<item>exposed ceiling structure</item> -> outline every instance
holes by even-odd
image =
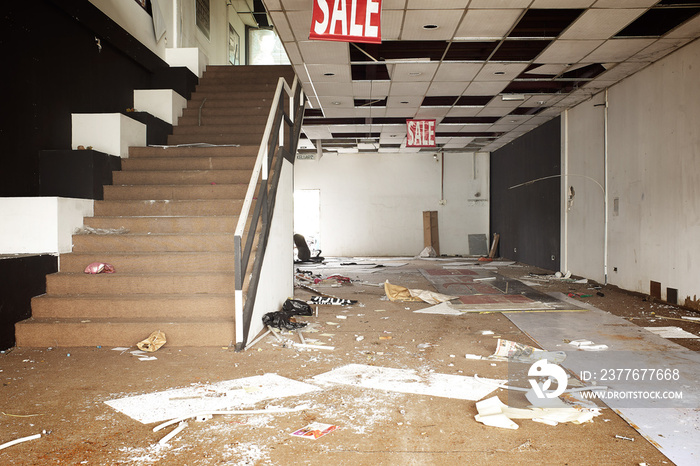
[[[300,150],[314,151],[316,147],[339,152],[415,152],[435,149],[406,148],[406,118],[436,119],[436,144],[442,151],[492,151],[504,145],[700,36],[700,1],[660,0],[382,0],[382,44],[369,44],[308,40],[312,17],[313,0],[264,0],[267,11],[310,100],[302,130],[308,139]]]

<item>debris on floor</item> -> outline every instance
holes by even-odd
[[[520,427],[512,419],[528,419],[550,425],[569,422],[576,424],[581,424],[585,422],[591,422],[593,418],[601,414],[600,409],[582,408],[569,405],[558,399],[560,407],[534,408],[513,408],[503,403],[496,395],[488,399],[476,402],[478,414],[474,417],[477,421],[489,426],[513,429]]]
[[[137,347],[142,351],[149,352],[154,352],[163,346],[166,342],[166,336],[162,331],[158,330],[151,333],[149,337],[137,343]]]
[[[415,313],[431,314],[450,315],[462,315],[465,313],[458,309],[448,302],[444,302],[425,308],[413,311]]]
[[[452,296],[420,289],[409,289],[405,287],[391,284],[387,280],[384,285],[386,295],[390,301],[423,301],[429,304],[438,304],[442,302],[450,301],[458,298],[458,296]]]
[[[647,330],[661,337],[669,339],[696,339],[700,338],[700,336],[690,333],[678,327],[643,327]]]
[[[473,377],[444,374],[432,372],[422,373],[415,370],[372,366],[357,364],[349,364],[311,378],[314,382],[325,384],[341,384],[388,391],[476,401],[481,399],[495,390],[502,381],[487,379],[494,384],[483,383]]]
[[[608,346],[604,344],[596,344],[592,341],[584,339],[579,339],[568,342],[568,344],[584,351],[600,351],[607,350]]]
[[[324,305],[337,305],[344,306],[358,303],[356,302],[358,301],[349,299],[330,297],[314,296],[308,301],[313,304]]]
[[[2,450],[11,446],[15,445],[29,441],[41,438],[42,434],[35,434],[35,435],[19,438],[12,441],[7,442],[3,444],[0,444],[0,450]]]
[[[316,386],[269,373],[259,376],[255,376],[158,392],[132,396],[106,401],[107,405],[144,424],[164,421],[189,416],[193,413],[210,412],[254,405],[262,401],[300,395],[319,390]]]
[[[293,436],[299,437],[308,438],[315,440],[323,436],[336,430],[338,426],[316,422],[310,424],[290,434]]]
[[[488,357],[488,359],[512,362],[530,363],[534,363],[545,358],[549,363],[562,363],[566,358],[566,353],[559,351],[552,352],[538,349],[528,345],[502,339],[498,339],[496,350],[493,355]]]
[[[310,306],[306,302],[299,300],[288,299],[284,302],[281,310],[264,314],[262,318],[263,325],[280,329],[293,330],[304,328],[307,324],[302,322],[296,322],[293,317],[297,315],[306,316],[313,316],[313,311]]]

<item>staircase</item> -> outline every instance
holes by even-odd
[[[110,234],[79,234],[73,236],[73,252],[60,256],[60,272],[47,276],[47,293],[32,300],[32,318],[16,324],[16,340],[19,347],[96,346],[131,346],[158,330],[164,331],[169,346],[227,346],[234,343],[234,233],[266,123],[278,78],[283,76],[290,84],[294,77],[292,68],[287,66],[209,66],[168,141],[169,147],[132,147],[119,172],[113,172],[113,186],[104,186],[104,200],[94,202],[94,217],[84,218],[85,226],[110,231]],[[116,273],[91,275],[83,272],[92,261],[114,265]]]

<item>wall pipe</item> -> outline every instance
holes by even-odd
[[[604,105],[604,190],[604,242],[604,285],[608,285],[608,230],[609,212],[608,205],[609,201],[608,188],[608,106],[608,90],[606,87],[604,96],[605,100]]]

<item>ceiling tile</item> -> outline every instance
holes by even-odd
[[[463,82],[458,81],[454,82],[433,82],[425,95],[431,96],[454,95],[461,95],[464,91],[468,84],[468,82]]]
[[[397,107],[401,109],[409,108],[418,109],[423,99],[422,93],[420,96],[416,95],[394,96],[389,96],[387,100],[387,106],[393,107]]]
[[[608,39],[617,33],[643,13],[646,10],[640,9],[593,9],[585,12],[565,31],[561,34],[560,38],[568,40],[577,39]]]
[[[607,71],[599,76],[599,79],[606,80],[618,81],[625,78],[647,66],[650,63],[640,62],[625,62],[612,67]]]
[[[532,65],[536,66],[530,70],[525,72],[525,75],[531,74],[535,74],[556,76],[563,72],[567,68],[567,64],[549,64],[545,65]]]
[[[507,108],[490,107],[488,108],[483,108],[478,114],[478,116],[492,116],[501,117],[507,115],[511,109]]]
[[[524,101],[524,99],[519,101],[508,100],[504,100],[499,96],[497,96],[491,100],[486,107],[486,109],[491,108],[507,109],[508,112],[520,106]]]
[[[374,107],[367,105],[368,106],[355,107],[355,113],[356,117],[371,118],[382,118],[386,116],[386,107]]]
[[[352,81],[353,89],[355,98],[383,98],[387,96],[389,92],[390,85],[390,81]]]
[[[443,124],[439,124],[436,128],[436,133],[453,133],[460,132],[464,127],[464,125],[460,124],[449,124],[447,125]]]
[[[286,17],[297,41],[304,41],[308,40],[311,26],[311,13],[308,11],[286,11]]]
[[[483,107],[454,107],[449,110],[447,116],[452,117],[471,116],[475,116],[479,114]]]
[[[593,63],[620,62],[630,57],[653,43],[656,39],[613,39],[607,41],[602,45],[582,60],[584,62]]]
[[[387,65],[388,71],[392,81],[397,82],[401,81],[406,82],[429,82],[432,80],[438,66],[438,62],[422,62],[418,63],[399,63]]]
[[[456,37],[483,38],[502,38],[507,34],[519,18],[523,10],[516,9],[504,10],[477,10],[469,9],[466,14],[455,35]]]
[[[593,4],[593,8],[647,8],[652,6],[656,4],[660,0],[598,0]]]
[[[353,88],[351,83],[314,82],[314,86],[317,96],[339,96],[350,97],[354,95]]]
[[[485,8],[489,9],[512,8],[527,8],[530,4],[532,0],[472,0],[468,8],[481,9]]]
[[[431,107],[427,108],[422,106],[416,113],[416,118],[432,118],[441,119],[445,117],[449,111],[451,107]]]
[[[309,0],[281,0],[282,7],[287,11],[294,10],[310,10],[311,6]],[[269,0],[265,0],[265,4],[267,4]]]
[[[400,10],[404,9],[406,4],[406,0],[383,0],[382,3],[382,9],[383,11],[390,10]]]
[[[482,66],[480,63],[463,63],[443,62],[438,69],[436,75],[435,73],[434,81],[452,82],[459,81],[471,81],[478,73]]]
[[[463,9],[467,7],[469,0],[430,0],[429,6],[437,10],[452,9]],[[408,0],[406,5],[407,9],[417,10],[426,8],[426,0]]]
[[[324,110],[326,117],[330,117],[328,111],[335,108],[340,109],[354,109],[354,99],[350,96],[318,96],[320,102]]]
[[[304,63],[300,52],[295,42],[287,42],[283,44],[287,55],[289,59],[292,64],[300,65]]]
[[[274,25],[276,31],[281,41],[285,42],[294,41],[295,38],[291,28],[288,22],[284,12],[279,11],[277,12],[273,11],[268,13]]]
[[[660,39],[642,50],[629,59],[632,61],[642,61],[647,62],[656,61],[686,44],[691,39]]]
[[[462,16],[461,12],[457,14],[453,11],[447,10],[408,10],[406,12],[403,31],[401,37],[402,40],[451,40]],[[425,29],[423,25],[436,25],[439,27],[432,29]]]
[[[349,59],[348,44],[343,42],[321,41],[301,41],[298,43],[302,56],[306,63],[342,64],[349,64]]]
[[[592,5],[596,0],[568,0],[564,1],[560,0],[535,0],[530,7],[535,8],[586,8]]]
[[[485,65],[473,80],[476,81],[510,81],[518,76],[529,66],[526,64],[498,63],[490,62]]]
[[[413,95],[416,94],[425,95],[426,92],[431,83],[428,82],[392,82],[389,94],[391,96]]]
[[[383,41],[390,40],[398,40],[400,36],[403,20],[404,12],[400,10],[388,10],[390,11],[383,10],[381,18],[381,33]]]
[[[560,63],[564,64],[575,63],[581,60],[604,42],[603,40],[556,40],[535,60],[539,63],[548,63],[553,64]]]
[[[413,117],[417,111],[417,107],[408,107],[405,106],[401,107],[397,107],[387,108],[385,113],[386,117],[414,118]]]
[[[280,0],[264,0],[265,7],[268,12],[272,10],[281,10],[282,8]]]
[[[307,64],[306,67],[308,74],[313,82],[351,82],[350,65],[330,64]]]
[[[463,93],[463,95],[495,95],[499,93],[507,86],[508,82],[490,81],[486,81],[476,82],[477,81],[470,83],[466,90]]]
[[[332,137],[330,129],[326,126],[304,126],[303,131],[309,139],[313,140],[322,139],[329,139]]]

